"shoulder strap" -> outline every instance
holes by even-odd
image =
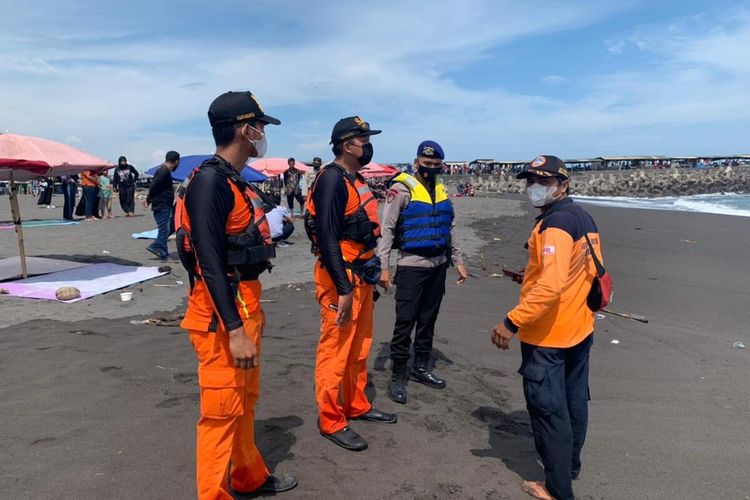
[[[336,171],[341,177],[344,182],[349,184],[353,187],[355,192],[357,192],[356,186],[349,176],[344,168],[339,165],[335,163],[329,163],[321,169],[315,177],[312,185],[312,189],[308,191],[308,197],[311,197],[314,191],[318,181],[321,176],[325,171],[330,169]]]
[[[607,272],[598,258],[595,252],[592,244],[586,232],[584,232],[584,235],[597,271],[597,275],[601,277]]]
[[[578,219],[579,223],[579,227],[585,239],[589,249],[593,262],[594,262],[598,277],[602,277],[606,272],[606,270],[596,254],[593,246],[590,240],[587,232],[584,228],[582,223],[581,218],[578,213],[574,210],[568,210]]]

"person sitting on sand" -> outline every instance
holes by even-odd
[[[594,316],[586,301],[598,270],[589,252],[593,249],[601,262],[600,240],[596,225],[590,215],[578,204],[568,197],[569,185],[568,172],[563,161],[554,156],[539,156],[517,178],[527,180],[527,192],[532,205],[542,210],[528,242],[529,260],[525,271],[518,305],[493,329],[492,342],[499,348],[507,350],[513,336],[517,333],[521,344],[522,363],[519,372],[522,376],[525,396],[536,447],[544,465],[546,482],[524,481],[522,489],[536,499],[573,500],[572,480],[577,478],[581,469],[581,452],[587,432],[589,391],[589,354],[593,340]]]

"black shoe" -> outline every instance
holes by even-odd
[[[147,252],[148,251],[157,257],[161,260],[163,257],[159,251],[155,249],[154,249],[149,246],[150,247],[146,247]]]
[[[352,420],[357,420],[374,422],[387,423],[396,423],[398,419],[397,415],[395,414],[386,413],[376,409],[373,406],[368,412],[357,417],[353,417]]]
[[[388,395],[391,400],[397,403],[402,404],[406,404],[407,400],[407,396],[406,385],[399,381],[392,380],[389,384],[388,389]]]
[[[278,476],[274,475],[269,475],[264,483],[256,490],[252,493],[264,494],[279,493],[288,491],[295,488],[298,484],[297,479],[293,476],[286,474]]]
[[[321,435],[326,438],[345,449],[352,451],[362,451],[368,448],[368,443],[357,433],[347,426],[343,429],[332,434],[326,434],[321,431]]]
[[[388,387],[388,396],[393,401],[400,404],[405,404],[407,401],[407,392],[406,388],[409,376],[408,373],[408,367],[405,361],[393,361],[391,380]]]
[[[442,389],[446,387],[446,381],[440,378],[423,366],[416,366],[411,368],[410,376],[411,380],[421,383],[431,388]]]

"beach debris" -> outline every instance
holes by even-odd
[[[102,250],[102,254],[110,254],[111,252],[107,250]]]
[[[493,237],[493,241],[502,241],[502,239],[498,237]]]
[[[179,326],[179,325],[183,317],[182,313],[172,316],[156,318],[150,318],[142,320],[130,320],[129,324],[138,325],[144,325],[167,326]]]
[[[602,309],[602,311],[622,318],[629,319],[643,323],[647,324],[650,321],[646,317],[639,315],[634,314],[617,312],[610,309]]]
[[[612,339],[610,342],[610,344],[615,344],[615,345],[620,343],[621,342],[617,339]]]
[[[159,287],[173,287],[177,285],[169,284],[155,284],[152,286]]]
[[[600,320],[605,319],[606,319],[606,315],[599,313],[596,314],[596,319]]]
[[[683,239],[679,240],[684,243],[693,244],[697,243],[697,241],[695,240]]]
[[[737,349],[745,349],[746,347],[746,345],[742,342],[740,341],[733,343],[733,347]]]
[[[259,303],[276,303],[277,301],[278,300],[270,299],[260,299]]]
[[[77,298],[81,297],[81,293],[79,289],[75,287],[61,287],[56,290],[55,295],[58,300],[63,301],[73,300]]]
[[[176,284],[179,285],[183,285],[184,283],[184,282],[180,280],[176,280]]]
[[[163,266],[158,267],[158,271],[161,272],[166,273],[170,273],[172,270],[171,266],[167,265]]]
[[[128,302],[132,300],[133,296],[133,292],[121,292],[120,295],[121,301],[126,302]]]
[[[155,367],[159,369],[163,370],[167,369],[164,367],[159,365],[155,365]]]
[[[9,290],[4,288],[0,288],[0,295],[9,294],[10,292]]]
[[[488,277],[495,278],[502,278],[502,275],[497,273],[493,273]]]

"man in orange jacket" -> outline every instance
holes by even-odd
[[[215,156],[198,167],[180,189],[175,207],[175,223],[179,256],[190,276],[191,288],[187,310],[181,326],[189,331],[190,341],[197,355],[201,417],[197,426],[196,475],[198,499],[232,499],[227,482],[228,465],[232,490],[243,493],[277,493],[294,488],[298,481],[290,475],[275,476],[270,474],[255,444],[254,427],[254,412],[260,389],[259,349],[265,320],[260,303],[261,293],[260,274],[270,267],[268,260],[273,256],[273,246],[260,195],[238,175],[250,157],[262,157],[266,149],[265,125],[279,125],[280,121],[266,114],[251,92],[228,92],[216,98],[210,106],[208,114],[217,149]]]
[[[377,212],[378,205],[367,184],[358,171],[370,162],[374,153],[369,136],[379,134],[380,130],[371,130],[368,123],[356,116],[339,120],[333,130],[331,139],[335,160],[320,171],[308,199],[306,221],[306,229],[311,237],[318,260],[314,269],[316,295],[321,310],[321,329],[316,361],[316,395],[319,411],[319,427],[322,435],[345,449],[358,452],[367,448],[366,440],[349,427],[349,419],[388,423],[395,423],[398,416],[376,410],[364,394],[367,378],[367,360],[372,342],[373,320],[373,293],[380,274],[380,264],[374,252],[380,232],[380,224]]]
[[[580,455],[587,431],[589,391],[588,381],[590,349],[593,341],[594,315],[586,300],[597,272],[590,251],[591,247],[601,262],[600,238],[594,220],[583,208],[568,197],[569,183],[567,170],[563,161],[554,156],[539,156],[517,178],[527,180],[527,193],[533,206],[540,208],[541,213],[528,241],[529,260],[525,270],[518,305],[493,329],[492,342],[499,348],[507,350],[511,339],[517,332],[521,343],[523,387],[536,447],[544,465],[546,482],[525,481],[522,486],[525,492],[537,499],[573,500],[572,480],[578,477],[581,467]]]

